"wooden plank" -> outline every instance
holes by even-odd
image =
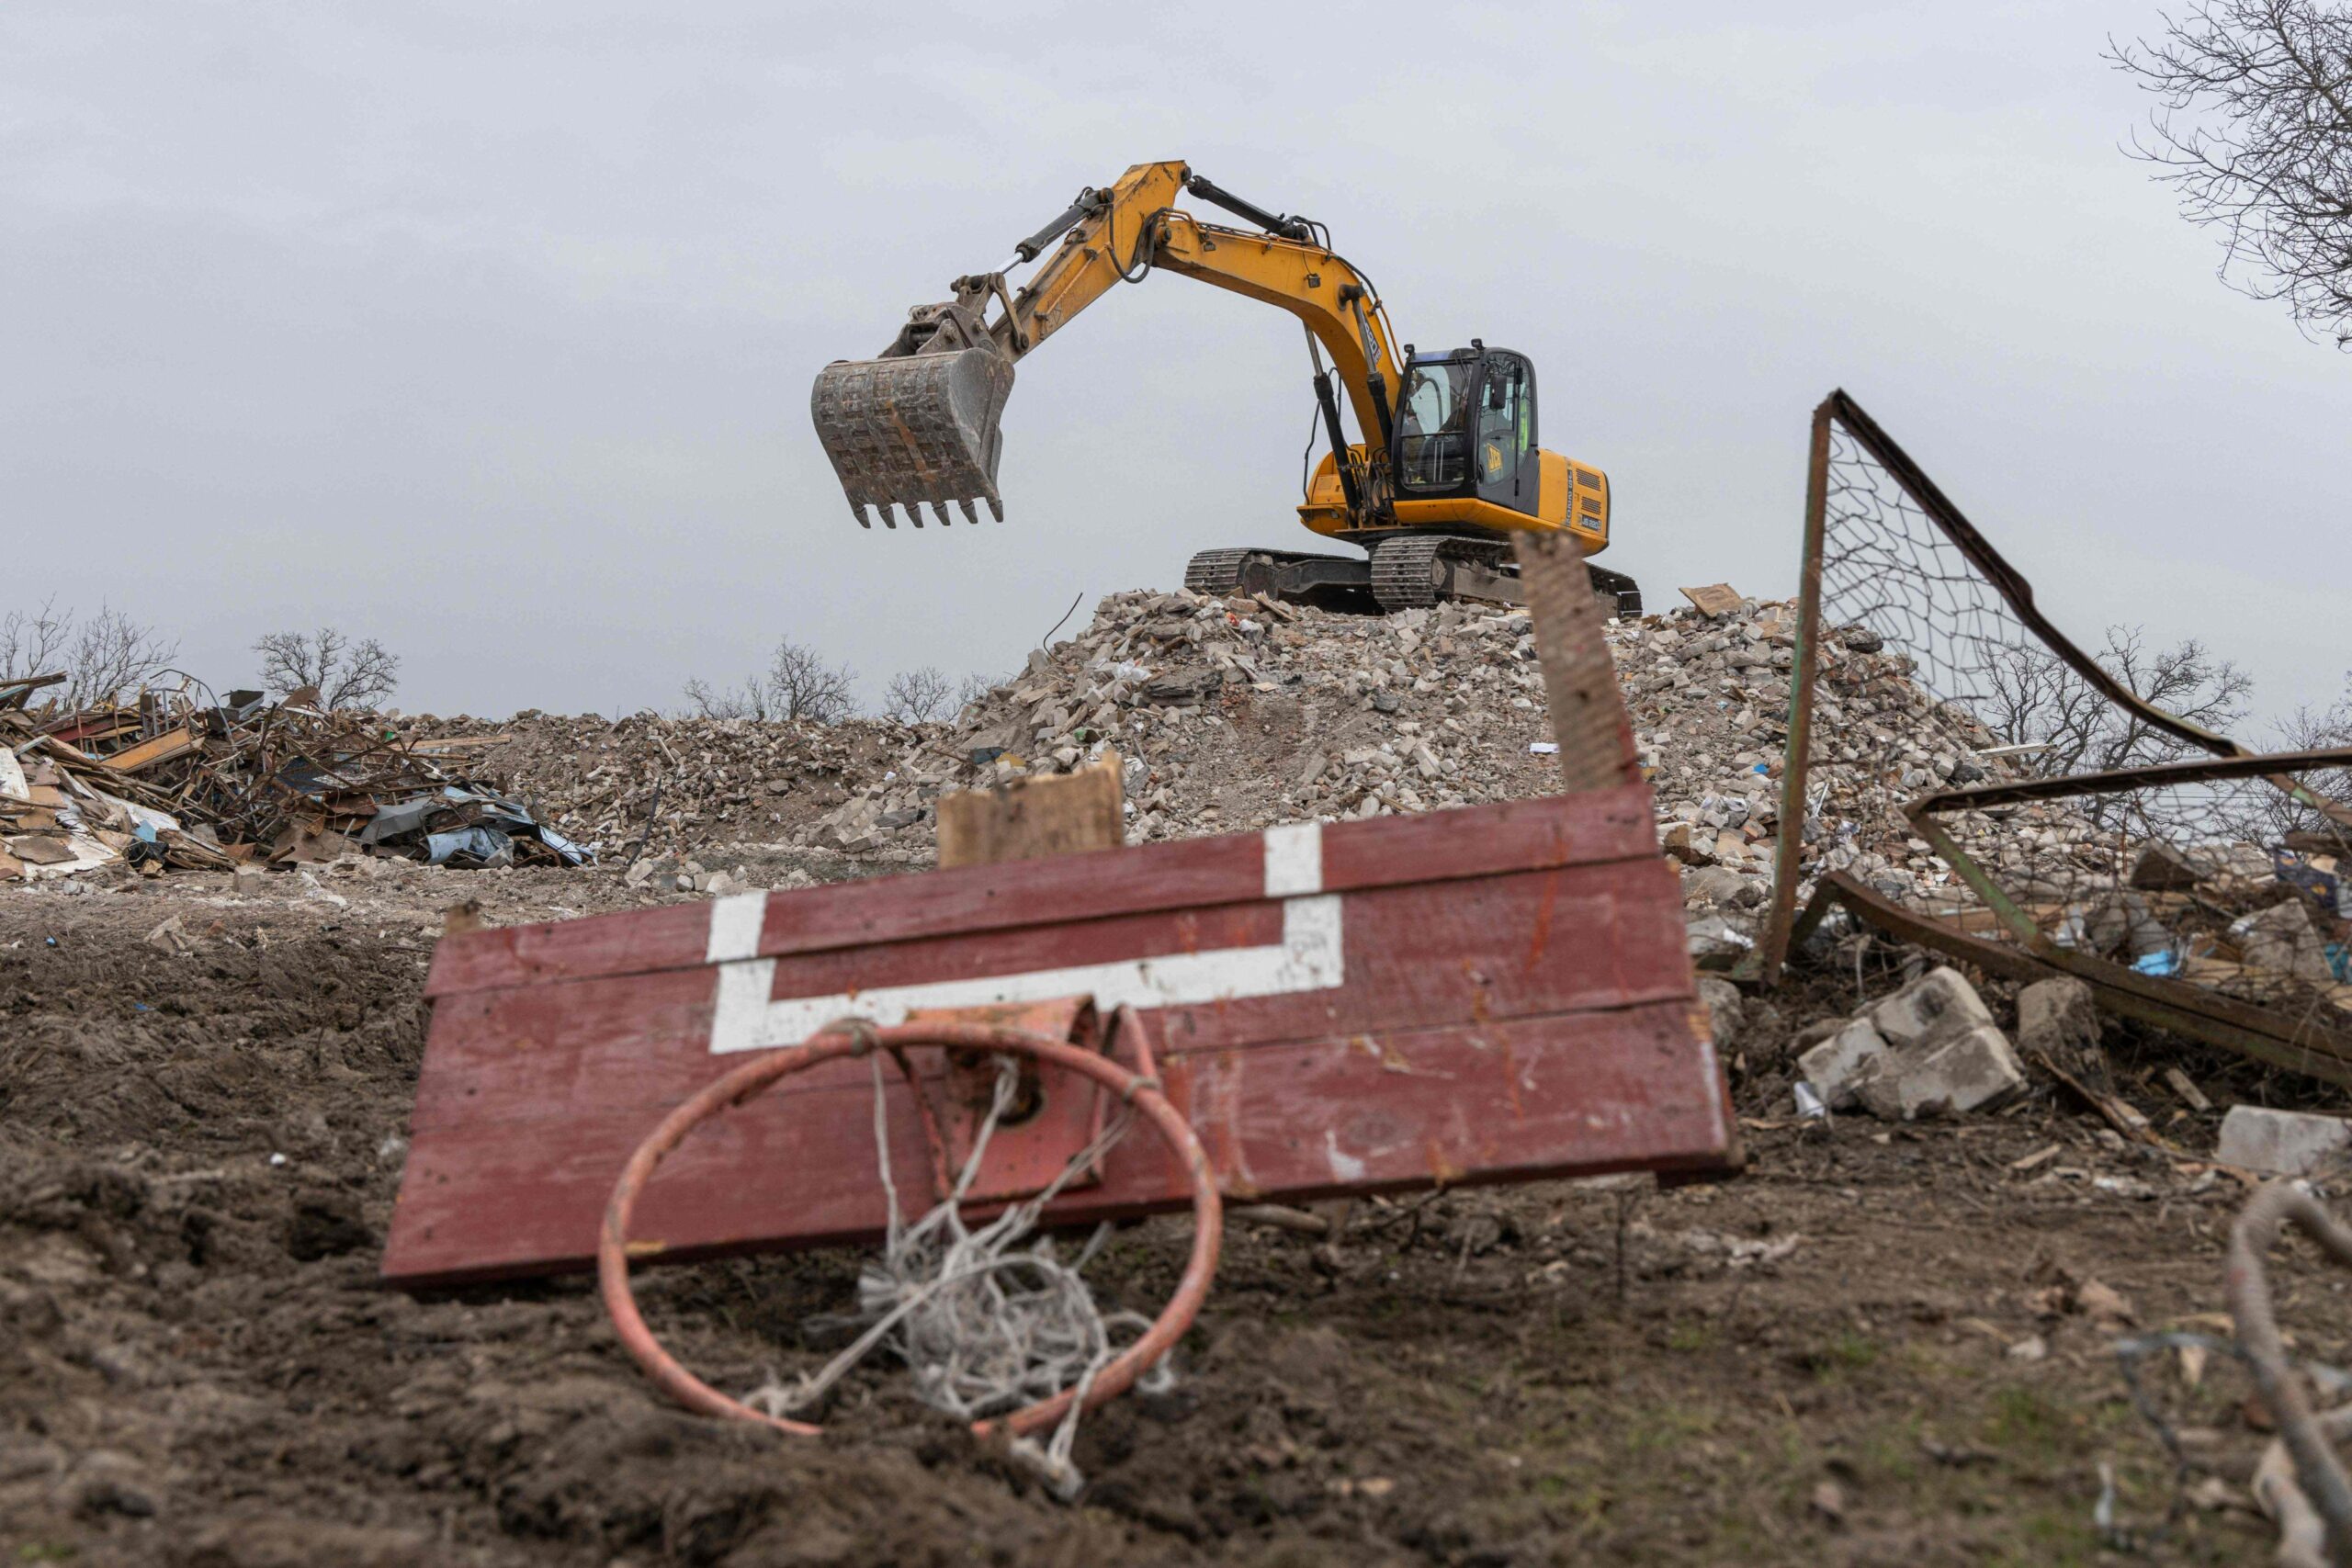
[[[1441,901],[1425,886],[1383,889],[1348,896],[1342,915],[1347,987],[1158,1010],[1157,1048],[1168,1057],[1346,1032],[1377,1033],[1466,1019],[1498,1020],[1673,999],[1693,989],[1681,952],[1678,884],[1662,861],[1528,873],[1459,885]],[[469,993],[436,1002],[431,1036],[432,1070],[420,1080],[412,1127],[416,1138],[465,1120],[561,1120],[617,1086],[650,1118],[695,1091],[728,1064],[711,1054],[714,972],[699,964],[668,972]],[[800,955],[777,961],[771,997],[824,995],[930,979],[1007,974],[1136,953],[1233,950],[1279,938],[1280,908],[1263,901],[1210,910],[1149,914]],[[833,1063],[773,1091],[784,1096],[864,1070]]]
[[[756,952],[775,955],[1068,919],[1229,904],[1264,895],[1266,837],[1253,832],[767,894]],[[1652,796],[1645,785],[1325,827],[1319,831],[1321,886],[1336,892],[1512,870],[1656,857]],[[499,928],[441,942],[435,952],[425,991],[432,998],[515,985],[657,971],[702,962],[707,943],[708,905],[686,905],[551,923]]]
[[[1727,584],[1719,583],[1697,587],[1683,587],[1678,591],[1703,615],[1713,618],[1738,614],[1744,602],[1742,595]]]
[[[1634,1169],[1716,1168],[1729,1135],[1712,1056],[1692,1050],[1690,1005],[1678,1001],[1623,1010],[1521,1020],[1491,1026],[1321,1038],[1259,1051],[1198,1054],[1165,1065],[1168,1091],[1201,1134],[1223,1188],[1236,1199],[1285,1201]],[[590,1268],[598,1221],[620,1162],[661,1111],[633,1106],[546,1124],[529,1136],[501,1123],[474,1124],[412,1145],[384,1270],[386,1280],[407,1288]],[[871,1077],[864,1066],[818,1096],[761,1097],[707,1125],[668,1159],[646,1197],[636,1231],[672,1258],[873,1240],[885,1217],[871,1128]],[[1131,1136],[1106,1156],[1102,1185],[1056,1201],[1055,1224],[1181,1210],[1190,1201],[1157,1140]],[[892,1165],[910,1201],[921,1201],[926,1156],[905,1087],[886,1077]]]
[[[1721,1169],[1735,1147],[1717,1064],[1685,953],[1679,883],[1655,850],[1647,790],[1633,787],[1498,807],[1036,860],[601,918],[537,931],[452,936],[435,959],[433,1020],[384,1271],[402,1286],[585,1267],[613,1176],[654,1121],[748,1052],[792,1043],[844,1012],[892,1021],[916,1010],[1080,995],[1138,1006],[1172,1100],[1193,1121],[1227,1191],[1284,1198],[1625,1168]],[[639,1232],[684,1256],[863,1238],[881,1223],[871,1129],[872,1064],[842,1060],[789,1080],[690,1139],[650,1193]],[[1106,1161],[1103,1185],[1057,1201],[1056,1221],[1181,1207],[1183,1193],[1154,1145],[1136,1138]],[[895,1159],[906,1181],[929,1169],[900,1088],[893,1084]]]
[[[1095,762],[1069,773],[1023,777],[989,790],[948,793],[938,797],[935,807],[938,865],[947,869],[1114,849],[1124,844],[1120,757],[1108,750]]]
[[[134,773],[186,754],[199,745],[199,738],[190,726],[185,725],[111,754],[103,761],[106,766],[119,772]]]

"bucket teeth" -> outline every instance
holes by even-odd
[[[820,372],[812,389],[811,411],[818,434],[861,525],[870,506],[879,513],[886,527],[896,528],[893,508],[903,509],[915,527],[923,527],[925,504],[943,527],[950,524],[949,504],[961,508],[967,523],[975,522],[972,502],[986,503],[991,516],[1002,520],[995,478],[1001,444],[999,422],[1014,375],[1011,359],[990,348],[967,348],[950,352],[873,360],[836,362]]]

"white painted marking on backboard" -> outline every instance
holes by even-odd
[[[1286,898],[1283,904],[1283,934],[1280,944],[1187,953],[1006,975],[888,987],[828,996],[770,999],[776,960],[748,957],[720,962],[714,999],[711,1054],[727,1054],[797,1043],[830,1022],[853,1016],[888,1027],[902,1022],[913,1010],[1022,1003],[1090,994],[1103,1011],[1124,1005],[1153,1009],[1329,989],[1342,985],[1344,974],[1341,898],[1330,895]],[[712,943],[717,949],[718,911],[715,905]]]
[[[1264,831],[1264,895],[1268,897],[1286,897],[1320,893],[1323,889],[1320,823],[1278,825]]]

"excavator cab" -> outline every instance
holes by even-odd
[[[1533,368],[1522,355],[1486,347],[1474,338],[1471,347],[1436,355],[1414,355],[1408,361],[1396,423],[1392,465],[1399,500],[1480,500],[1532,516],[1537,515],[1540,472]]]

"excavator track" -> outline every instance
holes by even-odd
[[[1383,540],[1372,545],[1371,590],[1381,609],[1389,612],[1431,606],[1448,600],[1515,604],[1522,603],[1514,552],[1509,544],[1489,539],[1419,534]],[[1594,592],[1609,615],[1634,618],[1643,614],[1640,591],[1632,578],[1587,564]]]
[[[1239,547],[1205,550],[1193,555],[1185,571],[1184,585],[1190,592],[1216,597],[1254,593],[1283,601],[1338,609],[1360,603],[1366,585],[1366,564],[1356,558],[1261,548]]]
[[[1183,585],[1193,592],[1217,597],[1250,594],[1335,609],[1364,609],[1366,597],[1384,613],[1431,606],[1451,600],[1499,604],[1521,604],[1516,559],[1509,543],[1487,538],[1431,534],[1377,538],[1367,546],[1370,560],[1246,547],[1199,551],[1187,565]],[[1639,588],[1630,577],[1589,566],[1595,593],[1610,615],[1638,617],[1643,611]]]
[[[1509,545],[1487,540],[1436,536],[1408,536],[1378,542],[1372,549],[1371,585],[1374,600],[1386,612],[1434,605],[1447,599],[1472,599],[1493,603],[1520,603],[1515,588],[1516,570]]]

